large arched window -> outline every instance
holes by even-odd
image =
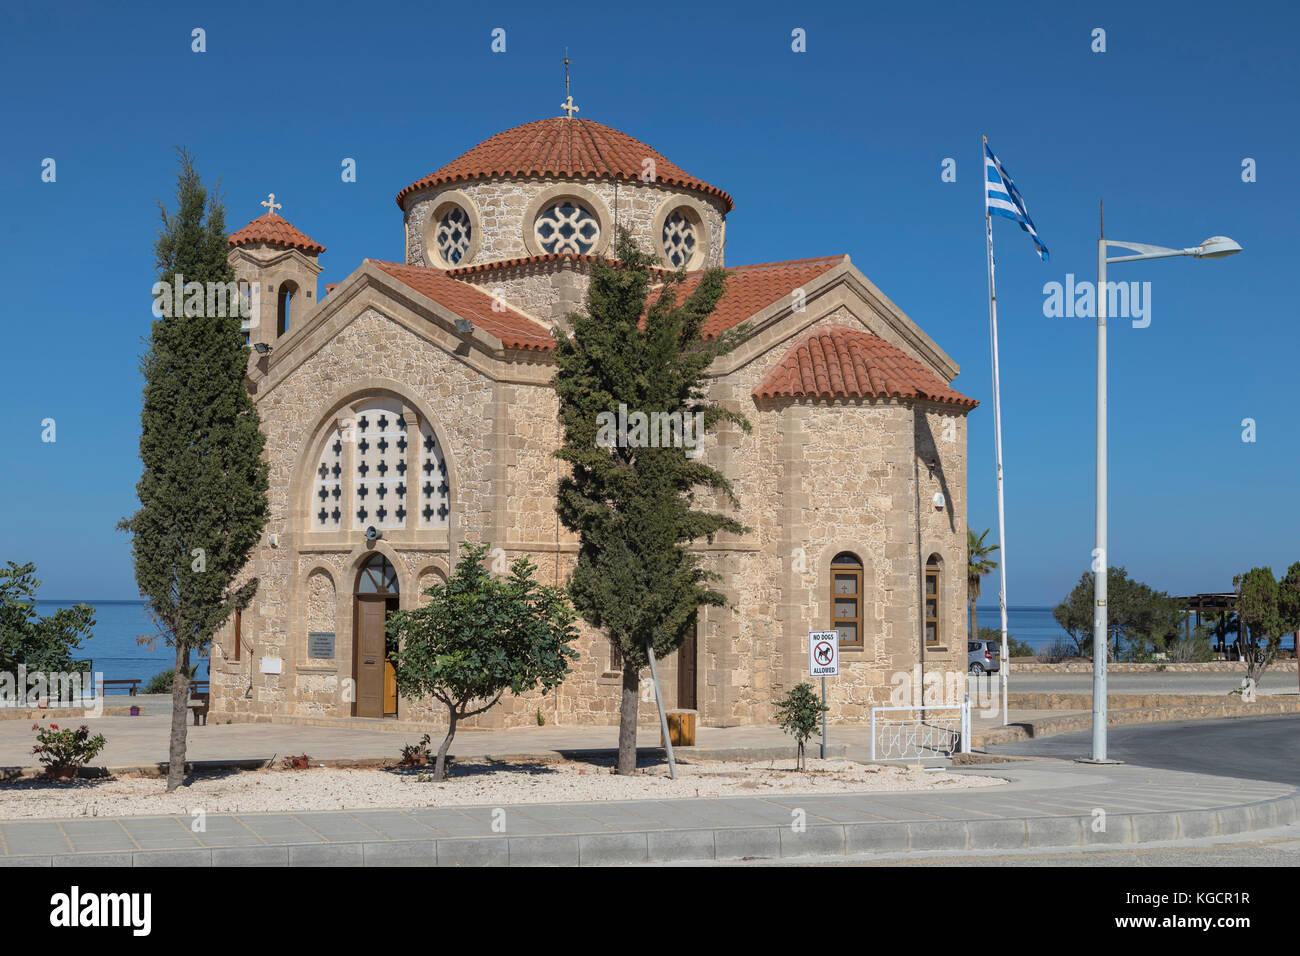
[[[449,527],[450,493],[445,457],[429,422],[422,420],[414,431],[408,428],[401,401],[389,398],[366,399],[328,435],[317,458],[310,509],[313,531],[363,530],[371,525],[382,530],[407,528],[442,529]]]
[[[840,648],[862,648],[864,644],[862,621],[863,596],[862,592],[863,578],[863,564],[855,554],[843,551],[835,556],[831,564],[832,628],[838,632]]]

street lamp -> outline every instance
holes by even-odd
[[[1096,492],[1095,549],[1093,555],[1094,581],[1093,702],[1092,756],[1089,762],[1100,763],[1115,762],[1107,760],[1107,669],[1108,637],[1107,582],[1109,562],[1107,552],[1107,374],[1106,315],[1107,299],[1106,264],[1181,256],[1209,259],[1226,257],[1241,251],[1241,245],[1226,237],[1214,236],[1194,247],[1175,249],[1140,243],[1126,242],[1104,239],[1104,217],[1098,245],[1097,324]],[[1112,246],[1130,250],[1137,254],[1108,258],[1107,251]]]

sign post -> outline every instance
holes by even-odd
[[[838,676],[838,631],[809,631],[809,676],[821,677],[822,727],[820,756],[823,761],[826,757],[826,676]]]

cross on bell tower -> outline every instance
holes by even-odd
[[[571,61],[568,56],[566,47],[565,56],[563,61],[565,69],[565,80],[566,98],[565,102],[561,104],[561,108],[566,114],[567,118],[571,119],[574,113],[578,112],[579,108],[574,105],[570,92],[569,81],[569,65]]]
[[[282,208],[282,204],[275,203],[275,195],[272,191],[269,195],[268,200],[265,200],[260,203],[263,206],[268,208],[268,214],[273,214],[278,209]]]

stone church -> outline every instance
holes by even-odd
[[[966,415],[978,404],[950,387],[959,366],[844,255],[747,265],[725,264],[727,218],[734,199],[629,135],[570,113],[502,131],[396,193],[406,253],[402,262],[368,259],[320,295],[321,245],[282,217],[272,195],[266,212],[230,237],[230,261],[255,306],[246,326],[250,353],[247,380],[268,438],[271,520],[245,574],[261,579],[255,602],[216,635],[210,661],[212,718],[410,729],[443,721],[440,706],[399,697],[385,655],[385,615],[423,602],[422,590],[445,579],[463,541],[488,543],[508,561],[530,554],[544,583],[563,583],[576,561],[577,541],[556,519],[555,494],[561,472],[552,328],[583,307],[593,265],[624,227],[670,271],[684,268],[688,293],[709,267],[726,266],[726,291],[705,330],[711,336],[745,322],[744,344],[710,368],[713,396],[750,419],[752,432],[726,426],[706,438],[702,454],[733,482],[749,533],[698,543],[731,606],[702,609],[691,639],[659,667],[666,705],[696,710],[705,727],[770,723],[778,697],[808,676],[808,631],[838,631],[841,676],[827,680],[831,722],[862,724],[907,674],[954,675],[966,670]],[[603,635],[584,625],[573,672],[556,694],[507,697],[477,725],[617,724],[621,661]]]

